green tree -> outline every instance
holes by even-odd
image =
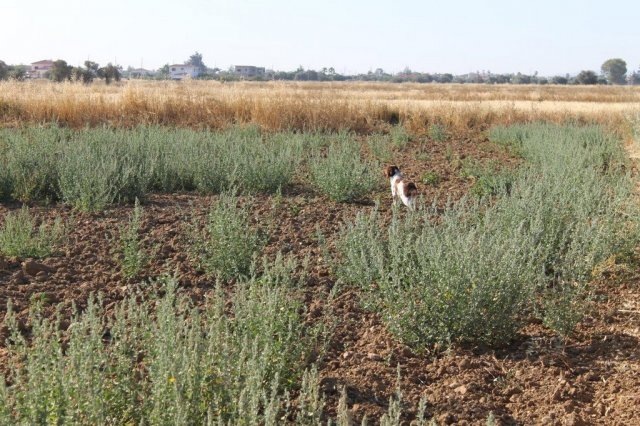
[[[634,85],[640,85],[640,69],[639,71],[633,72],[629,77],[629,84]]]
[[[98,75],[99,66],[96,62],[88,61],[84,61],[85,68],[79,67],[74,68],[72,72],[72,79],[76,81],[80,81],[86,84],[91,83]]]
[[[94,76],[87,70],[81,67],[75,67],[72,71],[72,80],[75,81],[84,82],[82,83],[88,84],[92,82],[94,78]]]
[[[196,51],[186,62],[186,64],[191,65],[198,67],[200,73],[204,73],[206,70],[206,66],[203,61],[203,57],[202,54]]]
[[[616,84],[621,85],[626,84],[626,77],[627,69],[626,62],[619,58],[614,58],[606,61],[602,64],[601,69],[607,80],[611,84]]]
[[[168,79],[170,76],[170,65],[167,63],[157,70],[157,78],[160,79]]]
[[[5,62],[0,60],[0,80],[4,80],[8,78],[9,72],[9,68]]]
[[[519,72],[512,78],[511,82],[514,84],[531,84],[532,82],[532,77],[528,75]]]
[[[8,67],[9,69],[8,78],[13,80],[22,81],[27,77],[27,70],[26,66],[22,65],[13,65]]]
[[[583,70],[578,74],[576,78],[576,82],[579,84],[588,85],[593,85],[597,84],[598,80],[598,76],[597,75],[594,71],[588,70]]]
[[[565,85],[568,83],[568,78],[561,76],[554,76],[553,78],[552,76],[551,82],[552,84]]]
[[[88,60],[84,62],[84,64],[85,68],[90,71],[95,75],[97,76],[97,73],[100,67],[98,63],[91,61]]]
[[[49,73],[49,78],[54,81],[59,82],[66,80],[71,80],[73,67],[69,66],[66,61],[59,59],[54,61],[53,65]]]
[[[106,66],[98,69],[97,72],[98,77],[105,79],[105,84],[110,84],[113,80],[120,81],[121,77],[121,73],[120,68],[110,63],[109,62]]]

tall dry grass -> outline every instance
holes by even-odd
[[[597,123],[610,125],[617,130],[625,128],[625,116],[640,111],[640,87],[620,87],[476,85],[405,84],[358,82],[246,82],[224,83],[213,81],[170,82],[130,81],[108,86],[102,83],[87,85],[75,83],[56,84],[45,81],[0,83],[0,126],[12,126],[55,121],[62,125],[76,127],[101,125],[124,126],[155,124],[220,129],[235,124],[256,124],[267,130],[324,130],[333,131],[345,129],[361,133],[367,133],[401,121],[414,133],[425,132],[431,124],[437,123],[453,131],[482,130],[494,125],[536,121]]]

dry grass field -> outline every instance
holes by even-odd
[[[127,81],[109,85],[97,83],[88,86],[74,83],[58,84],[43,81],[28,82],[0,82],[0,125],[11,126],[55,121],[62,125],[77,127],[101,125],[132,126],[143,124],[155,124],[220,129],[236,124],[254,123],[267,130],[290,130],[305,131],[346,129],[360,133],[367,133],[401,121],[411,131],[417,134],[425,133],[432,124],[438,124],[455,133],[486,129],[493,125],[538,121],[592,123],[604,124],[619,132],[628,132],[626,117],[640,112],[640,87],[601,86],[409,84],[355,82],[230,82],[202,81],[178,82]]]

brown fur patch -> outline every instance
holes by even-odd
[[[389,165],[384,169],[384,173],[387,178],[390,178],[399,171],[399,170],[398,166],[394,165]]]
[[[415,196],[418,195],[418,189],[415,183],[411,182],[407,182],[404,186],[403,188],[404,192],[404,195],[410,198]]]

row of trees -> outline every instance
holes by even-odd
[[[120,81],[122,74],[122,67],[115,66],[110,63],[105,66],[101,67],[98,63],[90,61],[85,61],[84,67],[75,67],[68,65],[66,61],[59,59],[54,62],[52,67],[44,76],[55,82],[70,81],[79,81],[85,83],[90,83],[97,78],[104,79],[108,85],[113,81]],[[24,80],[28,74],[28,70],[26,66],[20,65],[8,65],[3,61],[0,60],[0,80],[10,79],[19,80]]]
[[[70,66],[63,60],[56,60],[49,72],[49,79],[57,82],[68,81],[79,81],[87,84],[92,82],[97,78],[104,79],[108,85],[113,81],[121,81],[122,71],[121,67],[115,66],[110,63],[102,67],[97,63],[92,61],[84,61],[84,67],[76,67]]]
[[[625,84],[640,85],[640,70],[633,72],[627,77],[627,66],[625,61],[619,58],[613,58],[604,62],[601,67],[601,75],[591,70],[584,70],[575,76],[570,75],[546,77],[539,76],[537,72],[532,75],[519,73],[501,74],[495,74],[487,71],[456,75],[449,73],[426,73],[414,72],[407,68],[401,72],[396,74],[387,73],[380,68],[365,74],[345,75],[336,72],[333,67],[316,70],[305,69],[301,66],[294,71],[279,71],[267,70],[265,75],[253,77],[254,80],[284,80],[307,81],[341,81],[348,80],[402,82],[433,83],[474,83],[497,84],[580,84],[584,85],[607,84]],[[227,72],[216,68],[211,69],[206,67],[201,53],[195,52],[185,63],[198,66],[201,72],[200,79],[235,80],[240,79],[231,67]],[[155,78],[161,79],[170,77],[168,63],[160,69]]]
[[[4,61],[0,60],[0,80],[12,79],[15,80],[22,80],[26,77],[27,73],[27,67],[22,65],[7,65]]]
[[[575,76],[570,75],[546,77],[539,76],[537,72],[532,75],[519,73],[495,74],[487,71],[456,75],[448,73],[426,73],[414,72],[407,68],[398,74],[387,73],[381,68],[364,74],[348,75],[337,73],[333,67],[316,70],[305,69],[301,66],[294,71],[279,71],[267,70],[264,75],[253,77],[254,80],[336,81],[352,80],[361,81],[413,82],[422,83],[475,83],[498,84],[574,84],[593,85],[597,84],[640,85],[640,70],[627,74],[627,63],[618,57],[605,61],[602,65],[600,74],[590,70],[584,70]],[[63,60],[56,60],[47,77],[54,81],[79,81],[89,84],[96,78],[104,79],[107,84],[121,79],[123,75],[122,67],[110,64],[101,67],[95,62],[85,60],[84,67],[71,67]],[[211,79],[227,81],[240,79],[232,68],[226,71],[216,68],[209,68],[204,64],[202,53],[196,52],[184,63],[197,66],[200,72],[199,79]],[[27,75],[27,69],[23,66],[12,66],[0,61],[0,80],[7,79],[23,80]],[[171,79],[169,63],[158,70],[152,78],[157,79]]]

